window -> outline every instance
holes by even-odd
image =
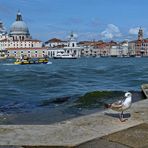
[[[27,52],[30,53],[30,51]]]
[[[37,53],[37,51],[34,52]]]
[[[23,51],[20,52],[23,53]]]

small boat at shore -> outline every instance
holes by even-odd
[[[143,84],[142,83],[141,88],[143,92],[147,99],[148,97],[148,84]]]
[[[46,64],[50,61],[46,58],[42,58],[34,59],[26,58],[28,59],[17,59],[14,63],[14,64],[19,65],[33,64]]]

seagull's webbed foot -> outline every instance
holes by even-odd
[[[128,119],[124,119],[124,115],[122,110],[122,113],[121,113],[119,118],[121,122],[124,122]]]

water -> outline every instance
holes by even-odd
[[[144,83],[148,83],[148,58],[81,58],[79,59],[61,59],[57,60],[51,59],[49,64],[31,65],[14,65],[13,62],[14,60],[9,59],[9,60],[0,61],[0,111],[3,116],[8,119],[6,123],[24,123],[23,119],[31,122],[32,123],[37,122],[40,116],[41,121],[46,122],[58,121],[68,116],[73,117],[80,113],[77,108],[71,107],[75,100],[80,96],[85,94],[85,93],[97,90],[122,91],[122,92],[129,91],[140,91],[140,85]],[[52,103],[52,101],[48,105],[42,106],[42,102],[46,100],[54,100],[56,98],[62,98],[64,97],[68,97],[68,99],[60,103]],[[82,114],[87,111],[83,110]],[[23,117],[20,120],[20,116]],[[32,118],[33,115],[34,121]]]

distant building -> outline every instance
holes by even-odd
[[[45,47],[59,48],[60,47],[68,46],[68,43],[65,41],[59,40],[61,39],[54,38],[52,39],[51,39],[45,42]]]
[[[5,27],[4,28],[3,23],[4,22],[0,21],[0,41],[3,40],[4,40],[8,37]],[[4,48],[3,47],[1,43],[0,44],[0,58],[6,58],[7,56],[7,50]]]
[[[68,41],[65,42],[64,40],[64,42],[60,40],[54,39],[56,42],[54,43],[52,39],[52,43],[50,39],[48,42],[48,43],[49,44],[45,43],[45,46],[50,45],[48,49],[48,56],[51,58],[58,56],[56,55],[60,53],[61,54],[65,54],[70,55],[76,57],[80,57],[81,55],[82,46],[81,48],[79,45],[78,47],[76,38],[73,33],[71,33],[69,38]]]
[[[70,36],[67,43],[68,43],[68,46],[66,46],[63,48],[65,52],[71,55],[76,57],[80,57],[81,56],[81,52],[82,48],[81,46],[78,46],[76,37],[75,36],[72,31],[70,35]]]
[[[148,56],[148,39],[146,38],[145,40],[143,37],[143,31],[141,27],[138,32],[138,36],[137,40],[129,42],[129,49],[131,53],[131,54],[135,54],[135,56]]]
[[[136,55],[135,50],[136,46],[135,48],[136,44],[136,41],[135,40],[133,41],[128,42],[129,55],[134,57]]]
[[[116,45],[116,42],[110,41],[112,42],[95,41],[85,41],[78,43],[85,48],[82,49],[82,55],[85,56],[99,57],[99,56],[103,57],[110,56],[110,48],[114,45]]]
[[[110,56],[117,57],[123,57],[130,56],[129,53],[128,42],[122,42],[116,45],[111,47],[110,50]]]
[[[101,56],[101,49],[102,47],[100,46],[104,46],[104,42],[100,41],[102,42],[96,41],[83,41],[79,42],[79,45],[83,46],[83,48],[81,52],[82,56],[85,56],[83,57],[87,56],[88,58],[88,56],[97,57]]]
[[[138,40],[143,40],[143,31],[141,27],[140,28],[138,32]]]
[[[1,39],[0,42],[1,48],[7,50],[8,57],[20,58],[21,56],[25,55],[29,57],[43,57],[47,55],[47,48],[46,48],[42,46],[43,44],[40,40],[32,39],[32,37],[30,35],[28,27],[24,21],[23,22],[22,16],[20,12],[18,12],[16,17],[16,21],[11,25],[9,34],[7,34],[5,38]]]

